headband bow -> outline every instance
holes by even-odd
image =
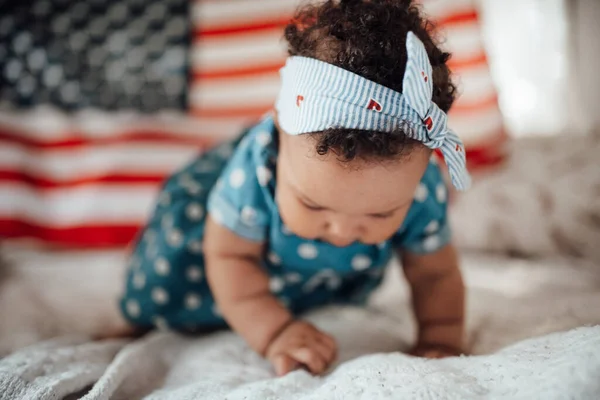
[[[286,64],[281,70],[282,84],[276,106],[280,125],[285,132],[292,135],[321,131],[332,128],[343,128],[391,132],[409,125],[408,136],[421,142],[429,148],[440,150],[448,167],[452,183],[458,190],[466,190],[470,184],[470,177],[466,168],[466,161],[464,147],[460,139],[447,125],[447,116],[432,100],[433,88],[432,77],[432,68],[424,45],[413,32],[408,32],[406,42],[408,59],[403,80],[403,94],[336,66],[311,58],[294,56],[288,58]]]

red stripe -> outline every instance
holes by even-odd
[[[281,68],[285,63],[283,59],[275,63],[268,64],[252,67],[248,67],[240,66],[239,68],[231,69],[224,68],[213,70],[203,70],[195,71],[192,78],[196,81],[200,80],[247,77],[252,77],[258,75],[264,75],[277,74]]]
[[[93,247],[98,248],[102,247],[123,246],[129,243],[140,229],[141,225],[94,225],[88,225],[59,228],[55,228],[33,224],[28,222],[20,221],[9,219],[0,219],[0,237],[9,239],[24,238],[33,238],[44,241],[51,244],[72,247]]]
[[[201,38],[236,34],[240,34],[277,29],[283,29],[291,20],[290,16],[283,17],[278,16],[262,20],[258,20],[244,21],[243,23],[225,24],[213,27],[203,28],[201,24],[199,28],[195,32],[195,36]]]
[[[492,136],[491,136],[483,143],[472,146],[466,146],[466,151],[467,163],[470,169],[479,169],[496,166],[504,162],[508,156],[504,145],[509,138],[505,130],[503,129]]]
[[[89,185],[108,184],[121,184],[129,186],[134,185],[144,185],[153,184],[158,185],[168,176],[169,172],[165,171],[164,175],[131,175],[115,173],[110,173],[94,176],[89,176],[66,180],[59,180],[36,176],[25,172],[5,170],[0,170],[0,182],[16,182],[28,185],[33,186],[37,189],[47,190],[52,189],[62,189]]]
[[[29,136],[18,130],[10,130],[4,127],[0,127],[0,141],[2,140],[27,146],[42,149],[67,148],[75,148],[79,147],[109,145],[129,143],[152,142],[195,146],[202,148],[213,145],[216,141],[215,137],[210,137],[199,133],[198,136],[190,137],[158,131],[143,131],[115,132],[110,136],[89,138],[78,132],[65,132],[60,139],[49,141]]]
[[[452,57],[448,62],[448,67],[454,72],[465,69],[480,67],[480,66],[488,63],[486,52],[482,51],[480,53],[468,58],[461,59]]]
[[[266,105],[251,107],[233,107],[221,108],[197,107],[191,110],[192,114],[201,117],[205,117],[209,116],[223,118],[237,118],[235,117],[244,118],[242,117],[255,119],[260,117],[265,113],[273,108],[273,104],[271,103]]]
[[[471,23],[477,23],[479,20],[478,13],[476,9],[472,9],[464,12],[454,14],[450,14],[444,17],[439,18],[435,20],[436,24],[440,26],[444,26],[460,24]]]

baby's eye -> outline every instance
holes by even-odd
[[[386,219],[392,217],[394,214],[394,212],[386,212],[388,213],[383,213],[369,214],[370,217],[377,219]]]
[[[308,209],[314,211],[322,211],[326,209],[324,208],[319,206],[303,203],[304,206]]]

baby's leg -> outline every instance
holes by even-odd
[[[124,316],[132,326],[142,329],[157,327],[187,331],[225,325],[216,307],[205,278],[204,259],[202,253],[206,200],[208,192],[218,177],[222,165],[210,172],[205,168],[199,168],[211,154],[200,158],[194,163],[170,178],[159,196],[157,206],[151,219],[136,242],[128,262],[128,268],[125,292],[120,304]]]

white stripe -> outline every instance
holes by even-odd
[[[470,146],[483,142],[490,137],[496,135],[503,128],[503,118],[498,108],[494,107],[485,112],[478,113],[466,116],[457,116],[451,115],[449,118],[449,126],[458,134],[465,145]]]
[[[208,38],[205,40],[200,40],[192,49],[192,69],[199,71],[219,71],[225,69],[229,69],[236,68],[240,66],[251,67],[255,67],[279,62],[283,65],[286,55],[286,45],[282,39],[282,34],[280,30],[271,30],[267,32],[251,33],[222,38]]]
[[[169,173],[181,166],[198,153],[198,149],[192,146],[172,145],[157,143],[137,143],[78,148],[45,150],[37,152],[27,147],[12,143],[0,141],[0,168],[6,170],[16,170],[59,181],[80,178],[101,176],[111,172],[124,173],[130,173],[143,176]]]
[[[447,40],[441,45],[445,50],[450,52],[455,60],[469,59],[480,54],[483,48],[483,43],[480,28],[477,24],[462,24],[460,25],[454,25],[444,30],[445,35]]]
[[[273,73],[260,76],[245,78],[212,79],[204,81],[200,80],[198,84],[193,86],[191,90],[190,97],[195,107],[200,108],[205,107],[211,109],[217,107],[229,108],[230,107],[255,107],[264,105],[268,106],[272,106],[277,96],[280,86],[280,81],[278,73]]]
[[[279,18],[286,15],[291,17],[300,2],[299,0],[261,0],[259,4],[254,0],[218,1],[199,1],[192,3],[192,14],[195,26],[211,28],[227,25],[242,24],[256,20],[260,20],[274,18]]]
[[[444,18],[450,15],[472,11],[475,7],[474,0],[424,0],[420,2],[423,4],[423,9],[427,16],[433,19],[439,19]]]
[[[57,228],[80,224],[99,224],[103,225],[118,224],[139,224],[144,222],[149,215],[158,189],[157,185],[137,185],[133,187],[125,185],[101,185],[57,190],[47,192],[42,196],[35,190],[20,184],[0,183],[0,218],[16,218]]]
[[[160,132],[192,138],[201,136],[222,138],[237,133],[244,122],[242,119],[228,118],[212,118],[208,117],[196,118],[180,113],[168,112],[159,113],[152,116],[126,112],[113,113],[96,110],[83,110],[72,115],[64,113],[56,109],[45,107],[40,107],[27,111],[0,112],[0,129],[10,132],[14,132],[16,137],[50,143],[61,140],[72,139],[72,133],[76,132],[82,140],[112,137],[118,137],[133,131],[143,131]]]
[[[458,101],[469,103],[477,103],[477,100],[486,99],[496,94],[496,89],[487,65],[483,65],[476,68],[471,68],[467,70],[462,70],[460,74],[455,74],[453,80],[458,86],[459,94]]]

